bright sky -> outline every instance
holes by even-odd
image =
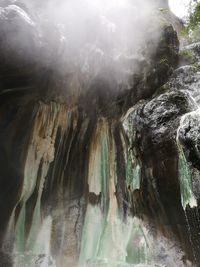
[[[179,17],[182,18],[186,16],[187,14],[187,10],[188,10],[187,8],[190,1],[191,0],[169,0],[169,4],[172,11],[174,13]]]

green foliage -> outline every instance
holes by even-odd
[[[195,63],[191,65],[196,68],[199,73],[200,71],[200,65],[198,63]]]
[[[194,54],[191,50],[183,49],[185,50],[181,50],[179,54],[182,59],[184,59],[184,60],[189,62],[190,63],[194,63],[196,60],[196,58]]]
[[[191,0],[190,2],[189,13],[186,26],[183,32],[182,31],[182,36],[186,36],[186,35],[190,37],[191,41],[200,41],[200,0]]]
[[[200,2],[196,0],[195,1],[193,0],[190,5],[191,7],[190,6],[190,11],[189,20],[188,27],[190,30],[194,30],[198,25],[199,27],[200,21]]]

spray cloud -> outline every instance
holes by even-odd
[[[155,12],[155,2],[147,0],[142,1],[138,0],[76,0],[63,0],[59,1],[53,0],[49,0],[44,3],[32,2],[32,5],[37,8],[42,20],[52,24],[57,25],[62,35],[59,39],[65,43],[66,60],[72,64],[76,64],[80,66],[82,72],[87,72],[95,74],[99,72],[103,67],[108,66],[111,68],[122,68],[126,67],[124,71],[129,71],[133,72],[134,64],[131,63],[132,59],[138,56],[145,47],[148,42],[157,40],[159,33],[156,28],[153,32],[149,30],[152,25],[153,12]],[[54,38],[49,31],[49,39]]]
[[[6,26],[4,30],[8,38],[9,48],[13,47],[13,53],[23,58],[36,59],[63,74],[74,76],[75,74],[81,76],[87,88],[97,77],[101,79],[109,79],[119,84],[126,84],[125,88],[130,88],[129,83],[130,77],[137,73],[140,65],[138,62],[146,60],[156,47],[157,42],[160,35],[160,28],[154,17],[158,17],[156,1],[142,0],[62,0],[58,1],[54,0],[50,0],[43,2],[30,0],[28,1],[21,1],[9,0],[10,4],[0,10],[5,17],[11,13],[16,13],[13,19],[14,23],[8,23],[9,27],[13,28],[10,36]],[[116,88],[117,86],[113,82],[113,87]],[[41,52],[37,47],[42,47]],[[84,87],[80,85],[77,87]]]

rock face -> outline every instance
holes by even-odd
[[[167,83],[159,89],[152,99],[140,104],[129,116],[135,133],[134,137],[133,146],[137,159],[142,164],[141,177],[141,183],[139,192],[132,192],[133,198],[137,197],[137,211],[142,218],[146,217],[156,225],[156,229],[166,232],[170,229],[165,229],[164,225],[171,226],[171,230],[191,259],[193,258],[194,264],[199,265],[199,239],[198,235],[199,229],[198,222],[199,218],[198,211],[199,189],[199,143],[198,139],[199,133],[199,74],[197,66],[191,65],[182,66],[175,70]],[[198,62],[198,43],[185,48],[195,54],[195,61]],[[181,57],[180,62],[183,62]]]
[[[120,59],[120,68],[116,68],[112,60],[111,69],[106,64],[97,74],[90,77],[72,64],[70,53],[65,50],[66,44],[57,26],[50,26],[41,21],[23,4],[17,1],[1,1],[0,6],[0,32],[3,37],[0,43],[0,191],[0,206],[1,210],[0,229],[0,266],[39,266],[81,266],[131,266],[139,264],[146,266],[199,266],[199,219],[198,204],[200,191],[199,178],[199,79],[198,64],[199,60],[198,44],[185,48],[192,51],[195,60],[189,65],[183,66],[187,62],[182,53],[179,60],[179,42],[176,33],[171,25],[165,23],[161,28],[156,40],[151,38],[142,48],[143,57],[128,58],[123,54]],[[129,69],[130,63],[136,68]],[[88,51],[92,53],[91,46]]]

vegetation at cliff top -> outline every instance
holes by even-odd
[[[189,29],[194,30],[198,25],[199,27],[200,21],[200,1],[198,0],[192,0],[190,3],[189,17],[188,24]]]
[[[188,16],[187,21],[185,27],[186,28],[182,31],[183,35],[189,35],[190,39],[194,42],[196,41],[200,41],[200,0],[191,0],[190,3],[188,13],[189,13]]]

